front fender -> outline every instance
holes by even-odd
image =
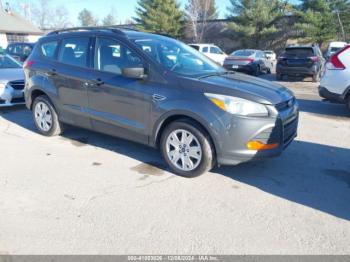
[[[219,129],[223,128],[224,125],[221,119],[220,115],[224,113],[219,110],[217,110],[215,106],[213,106],[206,101],[201,103],[196,102],[195,105],[204,105],[200,107],[193,107],[192,104],[185,100],[183,101],[174,101],[170,104],[167,104],[167,109],[158,110],[158,112],[154,115],[158,115],[158,117],[154,123],[152,133],[150,140],[150,146],[157,146],[157,142],[162,128],[164,124],[169,118],[176,117],[185,117],[193,119],[197,122],[207,131],[211,138],[216,148],[221,148],[219,136]]]

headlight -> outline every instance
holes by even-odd
[[[2,82],[0,82],[0,90],[5,88],[6,87],[6,83]]]
[[[217,106],[223,110],[227,112],[235,115],[244,116],[268,116],[268,113],[269,114],[267,109],[264,105],[257,103],[244,99],[236,97],[221,95],[215,94],[205,93],[206,97],[207,97]]]

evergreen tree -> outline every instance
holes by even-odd
[[[175,0],[139,0],[136,10],[137,17],[133,19],[139,24],[138,28],[146,32],[150,32],[167,34],[176,37],[180,37],[183,24],[183,13],[180,9],[180,4]]]
[[[278,0],[230,0],[231,5],[228,8],[229,14],[228,18],[234,22],[229,23],[228,27],[232,29],[245,47],[260,48],[265,47],[265,43],[271,39],[278,31],[275,24],[279,18],[287,14],[290,8],[286,1]]]
[[[327,0],[303,0],[301,5],[300,10],[297,14],[301,20],[296,24],[296,28],[302,32],[302,35],[306,40],[314,42],[321,46],[325,41],[333,39],[336,37],[336,25],[333,12],[330,5]]]
[[[91,11],[90,11],[85,8],[79,13],[78,18],[79,21],[81,26],[96,26],[98,24],[98,20],[95,18],[94,17]]]

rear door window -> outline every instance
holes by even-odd
[[[89,51],[89,45],[90,39],[87,37],[78,37],[74,38],[68,38],[63,40],[61,45],[59,57],[59,61],[63,63],[80,67],[87,67],[87,62]]]
[[[204,53],[208,53],[209,52],[209,48],[207,47],[203,47],[203,51]]]
[[[315,55],[313,49],[311,48],[287,48],[284,54],[285,55],[292,58],[294,57],[299,58],[303,58],[310,57]]]

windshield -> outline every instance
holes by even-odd
[[[185,44],[175,40],[168,38],[155,37],[153,38],[151,37],[146,39],[135,39],[134,42],[148,55],[164,66],[164,67],[173,72],[182,75],[187,76],[198,77],[203,76],[209,74],[225,72],[226,70],[209,59],[193,48]]]
[[[0,55],[0,69],[13,68],[20,68],[22,67],[20,63],[19,63],[11,57],[9,55],[1,54]]]
[[[249,50],[239,50],[234,52],[230,55],[235,56],[241,56],[245,57],[246,55],[246,57],[251,56],[255,53],[255,51]]]

